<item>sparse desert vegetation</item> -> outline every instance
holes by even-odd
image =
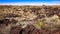
[[[24,6],[16,6],[12,5],[14,6],[10,5],[0,5],[0,33],[3,34],[60,34],[60,6],[59,5],[57,6],[44,6],[46,5],[40,6],[26,6],[28,5]]]

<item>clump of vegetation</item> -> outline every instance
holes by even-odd
[[[40,27],[43,27],[44,25],[44,23],[43,22],[39,22],[36,24]]]
[[[43,28],[44,24],[45,26],[44,22],[41,21],[36,23],[36,27],[39,29]]]

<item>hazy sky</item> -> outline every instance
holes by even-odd
[[[42,4],[49,5],[60,5],[60,0],[0,0],[0,4],[5,5],[5,4],[8,5],[44,5]]]

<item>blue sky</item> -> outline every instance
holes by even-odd
[[[5,5],[44,5],[42,4],[49,5],[60,5],[60,0],[0,0],[0,4]]]

